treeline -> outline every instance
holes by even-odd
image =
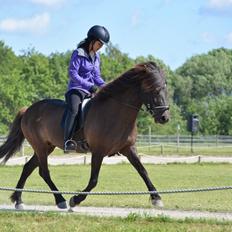
[[[166,74],[168,82],[171,117],[171,121],[165,125],[161,125],[155,124],[152,118],[148,113],[141,111],[138,118],[138,125],[139,133],[148,133],[150,127],[153,134],[175,134],[179,126],[181,134],[187,134],[186,122],[187,118],[190,113],[198,113],[200,121],[200,134],[215,134],[232,135],[232,50],[222,48],[213,50],[206,54],[197,55],[192,57],[181,66],[177,70],[173,71],[160,60],[151,55],[145,57],[141,56],[133,59],[111,44],[101,56],[101,65],[102,77],[108,82],[114,79],[138,63],[149,60],[157,62],[164,70]],[[33,49],[29,49],[22,52],[22,55],[16,55],[11,48],[6,45],[3,41],[0,41],[0,134],[6,134],[11,123],[16,113],[21,107],[31,105],[32,103],[45,98],[57,98],[64,99],[64,94],[67,87],[68,76],[67,71],[72,50],[64,53],[54,53],[48,56],[42,54]]]

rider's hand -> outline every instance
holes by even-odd
[[[95,85],[94,85],[90,88],[89,92],[90,90],[90,93],[95,93],[97,91],[98,87]]]

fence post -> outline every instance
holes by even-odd
[[[181,125],[177,124],[177,151],[179,154],[179,136],[180,126]]]
[[[161,153],[163,156],[163,144],[161,144]]]
[[[191,132],[191,153],[194,153],[193,146],[194,141],[193,138],[193,132]]]
[[[148,150],[150,151],[151,145],[151,127],[149,125],[149,146]]]
[[[20,156],[24,156],[24,142],[20,148]]]

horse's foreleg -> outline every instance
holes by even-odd
[[[150,179],[146,170],[140,161],[138,156],[137,155],[136,148],[133,146],[132,146],[125,149],[121,152],[121,153],[126,156],[131,164],[132,164],[144,181],[149,191],[155,191],[155,193],[153,193],[151,194],[152,204],[155,206],[159,207],[163,207],[163,203],[162,203],[160,195],[156,192],[156,188],[155,188]]]
[[[103,157],[95,154],[92,154],[91,165],[91,173],[88,185],[87,186],[83,191],[84,192],[88,192],[90,191],[97,185],[98,179],[99,174],[101,165],[103,160]],[[84,194],[78,194],[80,195],[76,195],[72,197],[71,198],[69,203],[70,205],[70,207],[74,207],[82,202],[88,196]]]
[[[18,182],[16,186],[16,188],[22,189],[24,186],[27,179],[38,165],[38,160],[36,154],[34,154],[30,160],[24,165],[22,173]],[[15,208],[18,209],[23,209],[23,202],[21,198],[22,192],[16,191],[10,197],[12,202],[15,202]]]
[[[47,157],[39,156],[39,173],[40,175],[48,185],[52,191],[58,191],[57,187],[55,185],[51,179],[49,170],[48,169]],[[64,198],[61,194],[54,194],[56,204],[58,208],[63,209],[67,208],[66,200]]]

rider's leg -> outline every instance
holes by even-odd
[[[67,114],[65,119],[64,130],[64,152],[75,151],[76,149],[76,145],[75,141],[72,140],[73,132],[73,128],[75,121],[75,119],[78,113],[79,105],[80,104],[82,100],[82,95],[75,91],[69,91],[66,95],[66,101],[68,105],[68,109]]]

